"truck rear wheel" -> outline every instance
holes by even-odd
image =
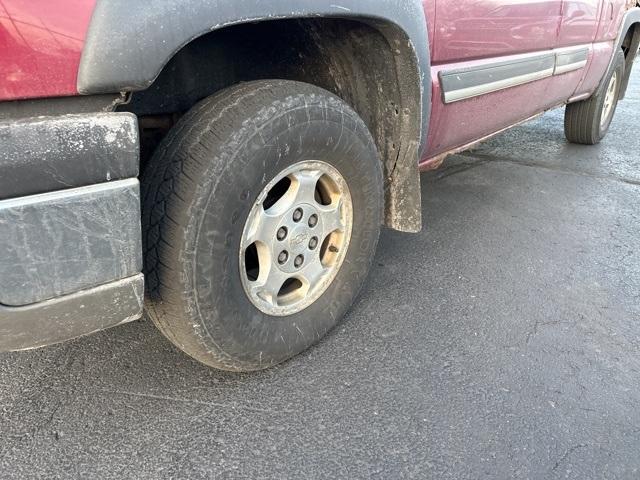
[[[336,324],[351,305],[364,282],[373,259],[383,213],[383,179],[377,150],[365,123],[342,100],[316,86],[290,81],[270,80],[239,84],[202,101],[184,116],[158,147],[144,178],[143,226],[145,238],[145,270],[148,288],[148,313],[156,325],[174,344],[199,361],[221,369],[243,371],[263,369],[290,358],[318,341]]]
[[[599,143],[605,136],[609,128],[615,112],[624,75],[625,61],[624,53],[620,50],[615,57],[613,70],[606,79],[606,88],[598,95],[594,95],[588,99],[567,105],[565,112],[565,135],[568,140],[573,143],[592,145]]]

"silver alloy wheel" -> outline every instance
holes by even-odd
[[[613,111],[615,104],[616,99],[617,79],[617,72],[614,72],[611,78],[606,92],[603,109],[602,110],[600,125],[601,128],[605,127]]]
[[[244,227],[240,247],[240,273],[245,292],[254,306],[264,313],[274,316],[285,316],[300,312],[318,299],[333,281],[344,260],[350,241],[353,219],[353,210],[351,197],[347,183],[337,169],[325,162],[311,160],[299,162],[287,168],[267,184],[258,197],[250,212]]]

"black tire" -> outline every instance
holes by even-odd
[[[625,69],[625,59],[623,51],[619,51],[615,56],[613,69],[606,77],[602,91],[586,100],[568,104],[565,111],[565,135],[568,141],[579,144],[594,145],[600,142],[607,133],[615,113]],[[617,81],[614,104],[603,124],[601,120],[607,92],[607,87],[615,74]]]
[[[339,98],[315,86],[293,81],[267,80],[237,85],[204,100],[184,116],[158,147],[143,180],[143,228],[145,243],[145,270],[147,281],[147,310],[154,323],[175,345],[200,362],[224,370],[245,371],[264,369],[296,355],[321,339],[341,318],[354,301],[365,280],[376,249],[383,212],[383,182],[380,160],[370,132],[358,115]],[[348,183],[353,204],[353,223],[351,240],[344,262],[331,284],[317,300],[301,312],[287,316],[270,316],[263,313],[250,302],[241,284],[239,252],[240,240],[246,218],[259,192],[283,169],[303,159],[321,160],[335,167]]]

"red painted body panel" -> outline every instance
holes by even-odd
[[[558,82],[560,90],[573,92],[580,79],[549,79],[528,84],[450,104],[445,105],[438,78],[439,71],[479,66],[504,58],[510,58],[519,53],[550,50],[556,47],[562,18],[563,0],[461,0],[454,2],[436,0],[435,33],[432,48],[434,66],[432,70],[432,113],[426,148],[422,162],[514,124],[536,113],[546,103],[549,90]]]
[[[598,28],[603,2],[602,0],[564,0],[562,20],[558,42],[559,45],[566,46],[582,44],[592,42],[595,40]]]
[[[618,34],[618,30],[625,12],[627,4],[630,3],[626,0],[603,0],[604,5],[603,6],[600,19],[600,23],[598,31],[597,40],[614,40]]]
[[[77,94],[76,85],[77,73],[85,37],[96,0],[0,0],[0,101],[29,98],[73,95]]]
[[[460,0],[453,2],[439,0],[425,0],[424,4],[429,24],[433,56],[432,79],[432,110],[426,148],[420,163],[424,169],[439,163],[446,152],[455,150],[561,104],[578,95],[588,95],[596,89],[607,68],[624,13],[631,2],[626,0]],[[514,54],[543,51],[579,45],[589,47],[588,63],[584,68],[450,104],[445,105],[438,75],[440,71],[463,69],[512,58]]]
[[[448,1],[436,0],[436,38],[432,58],[434,64],[448,63],[469,59],[500,56],[553,48],[555,44],[562,11],[562,0],[468,0]]]
[[[598,86],[607,69],[610,60],[613,54],[613,42],[600,42],[598,43],[594,43],[589,62],[585,70],[584,80],[573,95],[576,96],[594,92]]]
[[[427,20],[428,26],[427,24],[429,39],[429,43],[431,50],[433,50],[435,30],[436,9],[436,5],[434,0],[423,0],[423,6]]]
[[[574,71],[558,77],[552,77],[462,101],[444,105],[438,75],[440,70],[450,68],[450,64],[433,67],[432,76],[433,94],[431,123],[428,139],[428,150],[424,156],[423,162],[442,153],[481,138],[515,124],[541,111],[557,106],[570,98],[582,76],[582,71]],[[464,66],[481,65],[482,61],[464,62]]]

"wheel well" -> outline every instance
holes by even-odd
[[[634,52],[633,47],[635,38],[640,34],[640,23],[636,23],[631,25],[624,38],[621,45],[625,55],[625,58],[629,57],[630,55],[635,56],[637,49]],[[639,45],[635,45],[636,47]]]
[[[632,68],[640,47],[640,23],[636,23],[631,25],[621,45],[625,55],[625,73],[620,92],[619,98],[623,99],[626,93],[627,88]]]
[[[421,80],[413,47],[402,31],[394,25],[345,19],[317,18],[276,20],[231,26],[199,37],[184,47],[174,56],[149,88],[132,94],[130,103],[120,109],[136,113],[140,120],[143,143],[142,154],[143,168],[153,168],[147,164],[151,153],[159,141],[178,118],[198,101],[222,89],[240,82],[262,79],[288,79],[311,83],[330,91],[342,98],[360,115],[372,133],[384,165],[386,188],[386,208],[385,223],[390,227],[405,231],[417,231],[420,227],[420,192],[417,166],[422,140],[422,101]]]

